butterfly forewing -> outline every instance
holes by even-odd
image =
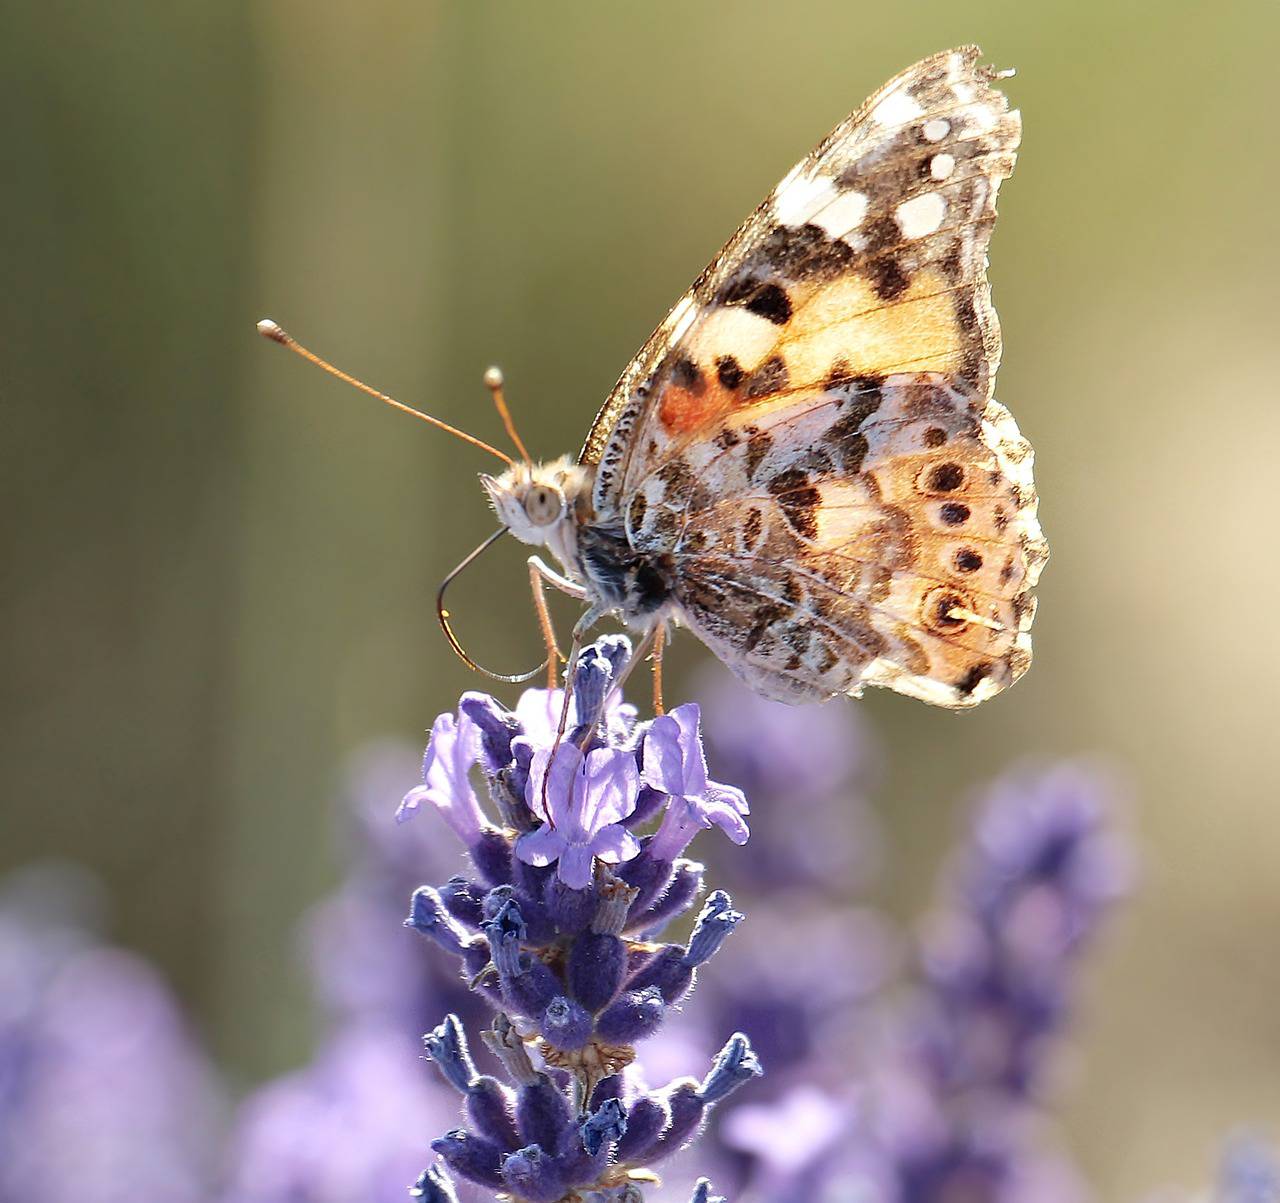
[[[803,701],[881,684],[944,706],[973,705],[1016,679],[1028,664],[1033,585],[1047,553],[1036,519],[1030,449],[991,392],[1001,344],[984,271],[998,185],[1012,170],[1021,124],[972,47],[928,57],[889,82],[793,169],[686,294],[627,370],[595,422],[582,458],[595,466],[595,521],[623,525],[632,548],[672,563],[678,616],[743,678],[769,696]]]

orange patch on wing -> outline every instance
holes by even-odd
[[[659,419],[663,430],[670,436],[689,434],[709,424],[732,406],[733,396],[719,387],[704,386],[700,389],[692,389],[670,383],[663,392],[658,411]]]

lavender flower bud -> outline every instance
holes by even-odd
[[[652,836],[645,839],[639,853],[629,861],[619,866],[616,871],[620,877],[637,890],[638,894],[634,907],[643,909],[651,905],[667,887],[671,879],[673,861],[654,854]],[[662,802],[667,800],[665,795],[657,794]],[[654,792],[642,788],[641,797],[647,792]]]
[[[666,1004],[660,990],[653,985],[640,990],[630,991],[623,994],[601,1014],[597,1022],[597,1033],[606,1042],[619,1044],[632,1044],[652,1034],[660,1025],[666,1010]]]
[[[590,1156],[595,1157],[605,1144],[619,1141],[627,1132],[627,1118],[621,1103],[615,1099],[610,1099],[600,1106],[581,1126],[580,1131],[583,1147]]]
[[[474,1136],[463,1129],[455,1129],[432,1142],[431,1146],[454,1172],[470,1181],[494,1190],[502,1190],[505,1184],[501,1171],[503,1152],[496,1145]]]
[[[521,734],[520,724],[514,715],[488,695],[477,692],[467,692],[462,695],[458,708],[474,723],[480,734],[480,747],[484,769],[491,774],[496,774],[512,760],[511,740]]]
[[[423,1037],[426,1052],[448,1082],[464,1095],[468,1093],[476,1076],[460,1021],[456,1015],[450,1013],[434,1030]]]
[[[593,1015],[579,1002],[561,995],[551,1000],[542,1013],[540,1027],[542,1034],[549,1043],[557,1048],[570,1051],[582,1048],[590,1038],[593,1026]]]
[[[558,931],[565,935],[574,935],[587,929],[590,924],[598,906],[598,895],[595,888],[577,889],[567,886],[558,876],[551,879],[546,888],[545,897],[552,918]]]
[[[542,1148],[534,1144],[509,1155],[502,1161],[502,1175],[508,1188],[527,1203],[556,1203],[566,1194],[567,1184],[560,1167]]]
[[[652,1096],[642,1096],[634,1102],[628,1113],[626,1132],[619,1140],[616,1150],[616,1159],[621,1163],[644,1161],[648,1152],[670,1121],[670,1113],[659,1098]]]
[[[628,988],[633,991],[653,986],[657,988],[667,1003],[675,1003],[687,992],[692,982],[693,970],[687,963],[685,948],[668,944],[647,960],[628,982]]]
[[[724,1196],[710,1196],[711,1183],[708,1179],[703,1178],[697,1182],[690,1203],[728,1203]]]
[[[520,1143],[516,1129],[510,1092],[495,1079],[486,1075],[476,1078],[472,1083],[466,1095],[466,1113],[474,1128],[485,1138],[505,1150],[514,1150]]]
[[[685,1079],[674,1083],[668,1088],[666,1102],[670,1119],[668,1125],[644,1156],[644,1163],[649,1164],[679,1150],[700,1129],[706,1110],[706,1105],[699,1092],[699,1085],[691,1079]]]
[[[471,859],[482,879],[491,886],[510,882],[512,878],[513,860],[511,845],[506,836],[499,831],[485,830],[469,848]]]
[[[686,952],[685,963],[691,967],[701,965],[717,952],[723,942],[745,916],[733,910],[731,900],[725,891],[717,891],[709,896],[698,918]]]
[[[634,905],[627,925],[629,929],[643,931],[656,931],[689,908],[702,890],[705,867],[697,862],[681,858],[672,867],[664,889],[646,909],[638,910]]]
[[[580,935],[571,948],[567,968],[570,988],[574,995],[589,1011],[596,1012],[606,1006],[617,994],[626,970],[627,950],[619,935],[626,920],[630,902],[636,892],[619,881],[613,880],[601,888],[596,912],[591,922],[591,930]]]
[[[735,1033],[726,1043],[714,1061],[712,1068],[702,1083],[700,1094],[709,1107],[723,1099],[750,1079],[761,1075],[763,1070],[751,1047],[749,1040],[743,1033]]]
[[[554,1082],[545,1074],[537,1073],[532,1079],[521,1084],[517,1092],[516,1109],[516,1123],[520,1136],[527,1144],[539,1146],[554,1153],[562,1148],[574,1132],[573,1118],[565,1096]]]
[[[559,992],[558,982],[553,972],[539,960],[522,951],[521,943],[528,933],[521,911],[513,898],[502,903],[497,912],[484,928],[489,940],[491,959],[500,977],[503,996],[511,1007],[519,1013],[531,1016],[539,1015]]]
[[[595,641],[594,647],[596,651],[607,659],[610,665],[612,679],[616,680],[631,658],[632,648],[630,640],[624,635],[605,635]]]
[[[538,900],[541,896],[532,896],[515,885],[504,884],[491,889],[483,900],[482,911],[485,922],[494,919],[508,902],[515,903],[526,929],[521,938],[522,945],[537,947],[552,943],[558,937],[554,920],[545,904]]]
[[[440,895],[432,888],[424,886],[418,888],[412,896],[410,913],[403,924],[432,939],[446,951],[456,956],[462,957],[467,935],[447,913]]]
[[[500,903],[497,910],[484,926],[485,933],[489,940],[492,961],[504,981],[519,975],[523,972],[520,955],[522,943],[526,937],[527,931],[520,908],[513,899],[508,898]]]
[[[471,882],[461,876],[454,876],[440,889],[440,897],[445,908],[452,917],[472,928],[478,928],[483,922],[482,904],[483,898],[482,892]]]
[[[594,729],[598,727],[603,716],[607,695],[612,687],[614,676],[613,665],[597,643],[583,650],[579,658],[575,672],[573,688],[573,700],[580,726]]]
[[[599,1011],[615,997],[621,985],[626,966],[626,948],[616,935],[585,933],[575,941],[570,953],[567,967],[569,984],[575,998],[591,1012]]]
[[[409,1197],[422,1203],[458,1203],[456,1192],[446,1174],[437,1166],[433,1165],[423,1172],[409,1190]]]

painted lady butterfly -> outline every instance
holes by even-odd
[[[610,612],[656,639],[669,622],[689,629],[750,686],[770,698],[802,703],[882,685],[940,706],[970,707],[1011,685],[1029,666],[1034,586],[1047,557],[1032,479],[1032,452],[1006,409],[990,398],[1002,347],[985,272],[999,184],[1013,169],[1021,124],[974,46],[928,56],[888,82],[788,174],[684,295],[634,359],[596,417],[578,461],[518,462],[483,482],[503,526],[524,543],[549,547],[565,573],[530,559],[545,632],[550,630],[539,587],[543,579],[588,603],[574,636]]]

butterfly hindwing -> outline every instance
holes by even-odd
[[[1030,452],[1004,408],[989,400],[1001,343],[984,273],[997,189],[1012,169],[1021,125],[971,47],[927,58],[886,84],[793,170],[736,234],[637,356],[598,417],[582,456],[596,467],[594,501],[598,521],[621,521],[633,548],[672,559],[680,617],[740,675],[766,694],[803,701],[880,684],[947,706],[971,705],[1017,679],[1029,659],[1030,592],[1045,556],[1030,473]]]

